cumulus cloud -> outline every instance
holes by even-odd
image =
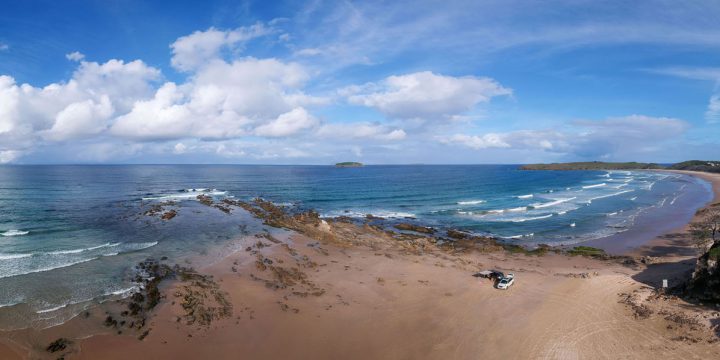
[[[189,35],[178,38],[174,43],[170,45],[173,55],[171,59],[171,63],[173,67],[181,71],[190,71],[198,68],[203,65],[209,60],[218,58],[222,49],[227,48],[231,49],[245,42],[271,33],[272,29],[267,27],[260,22],[254,25],[225,31],[212,28],[205,31],[197,31]]]
[[[127,63],[121,60],[110,60],[104,63],[88,62],[82,61],[68,81],[50,84],[44,87],[37,87],[27,84],[17,84],[11,76],[0,76],[0,151],[5,152],[4,158],[8,161],[14,160],[21,156],[24,151],[31,150],[43,140],[52,141],[61,141],[86,137],[96,135],[109,126],[109,122],[115,114],[128,111],[136,101],[152,94],[153,84],[160,76],[160,71],[138,60]]]
[[[74,52],[66,54],[66,58],[71,61],[82,61],[85,57],[85,55],[77,51]]]
[[[293,63],[285,63],[275,59],[244,58],[229,63],[219,59],[212,60],[196,73],[189,82],[180,85],[170,82],[163,85],[151,99],[136,102],[130,112],[118,118],[110,130],[114,135],[128,138],[150,140],[173,139],[192,137],[219,139],[237,137],[254,133],[260,136],[286,136],[310,127],[317,121],[302,107],[317,102],[315,97],[304,94],[301,89],[308,76],[302,67]]]
[[[317,125],[318,121],[303,108],[299,107],[281,115],[276,119],[263,125],[259,126],[255,129],[255,134],[260,136],[275,137],[282,137],[295,134],[303,130],[311,128]]]
[[[511,90],[502,86],[493,79],[470,76],[456,77],[439,75],[429,71],[424,71],[410,74],[391,76],[378,83],[370,83],[360,86],[349,87],[342,90],[341,95],[347,96],[348,103],[374,108],[392,118],[407,119],[424,119],[429,120],[450,118],[471,110],[480,103],[488,102],[493,97],[512,94]]]
[[[318,129],[317,134],[323,138],[346,139],[372,139],[392,141],[405,139],[407,133],[402,129],[389,127],[378,123],[359,122],[357,123],[345,123],[325,124]]]
[[[664,144],[685,132],[690,125],[686,122],[678,119],[661,117],[652,117],[641,115],[630,115],[630,116],[610,118],[598,121],[581,120],[575,122],[572,127],[563,131],[550,129],[542,130],[525,130],[502,133],[492,133],[481,135],[473,135],[459,134],[438,137],[438,141],[445,144],[462,146],[474,149],[501,148],[520,150],[533,150],[564,154],[587,158],[608,158],[621,157],[625,154],[642,153],[649,153],[660,150]]]
[[[69,105],[57,114],[55,121],[51,129],[46,132],[46,136],[50,139],[55,140],[65,140],[97,134],[103,131],[107,126],[107,122],[114,110],[108,95],[102,95],[101,99],[97,103],[94,99],[90,99],[80,102],[75,102]]]

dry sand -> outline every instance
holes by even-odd
[[[178,282],[163,291],[167,298],[156,310],[148,326],[150,334],[141,341],[134,335],[105,334],[75,341],[64,358],[69,359],[269,359],[273,358],[316,359],[639,359],[716,358],[720,352],[719,336],[708,328],[719,321],[717,311],[690,305],[669,296],[642,302],[655,293],[649,286],[658,286],[662,278],[687,276],[686,268],[696,254],[685,237],[659,237],[635,253],[639,256],[653,256],[658,264],[630,266],[617,262],[553,254],[534,256],[494,253],[451,254],[434,248],[416,255],[387,244],[348,247],[319,241],[286,231],[277,243],[251,236],[238,240],[251,250],[236,252],[201,272],[211,274],[232,303],[233,316],[212,321],[211,325],[187,325],[181,297],[174,296],[184,286]],[[494,289],[491,281],[471,276],[484,268],[516,273],[516,284],[508,291]],[[96,319],[78,319],[36,336],[32,356],[58,357],[41,351],[51,339],[69,328]],[[31,353],[5,340],[0,341],[0,358],[9,359]],[[718,202],[720,175],[695,174],[713,182]],[[629,303],[647,306],[653,313],[645,318]],[[621,302],[627,296],[639,301]]]

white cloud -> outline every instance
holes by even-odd
[[[445,119],[470,111],[479,103],[487,102],[493,97],[512,94],[511,90],[503,87],[494,80],[489,78],[480,78],[472,76],[454,77],[435,74],[427,71],[403,75],[391,76],[378,83],[369,83],[362,86],[349,87],[342,90],[340,95],[345,95],[350,103],[374,108],[390,117],[404,119],[412,119],[416,118],[428,120]]]
[[[474,135],[456,134],[449,137],[442,137],[439,139],[442,143],[449,144],[459,144],[476,150],[490,148],[507,148],[512,146],[502,139],[507,136],[491,133],[480,136]]]
[[[666,68],[649,69],[647,70],[654,73],[698,80],[703,80],[716,81],[720,80],[720,68],[714,67],[664,67]]]
[[[10,163],[11,162],[18,158],[21,154],[19,151],[13,150],[2,150],[4,151],[0,151],[0,164]]]
[[[259,126],[255,129],[255,134],[260,136],[273,137],[282,137],[295,134],[303,130],[311,128],[317,125],[318,121],[304,109],[299,107],[294,109],[289,112],[282,114],[276,119],[263,125]]]
[[[293,54],[296,56],[306,56],[310,57],[311,56],[315,56],[323,54],[322,50],[318,48],[306,48],[295,51]]]
[[[77,51],[74,52],[66,54],[66,58],[71,61],[75,61],[78,62],[84,60],[85,56],[85,55]]]
[[[117,119],[111,130],[114,135],[128,138],[150,140],[192,137],[219,139],[237,137],[250,134],[257,128],[256,134],[262,136],[286,136],[298,127],[307,128],[314,119],[302,106],[317,103],[317,99],[302,93],[301,89],[308,76],[302,67],[293,63],[286,63],[273,59],[244,58],[230,63],[217,59],[211,61],[196,73],[189,82],[181,85],[166,83],[160,88],[152,99],[136,102],[131,111]]]
[[[705,113],[705,118],[707,122],[712,123],[716,123],[720,122],[720,94],[715,94],[710,97],[707,109]]]
[[[0,43],[0,51],[5,51],[10,49],[9,45],[4,43]]]
[[[103,131],[109,124],[110,119],[116,114],[128,111],[136,101],[152,94],[154,81],[160,77],[160,71],[145,64],[138,60],[126,63],[120,60],[110,60],[105,63],[88,62],[82,61],[70,79],[65,82],[53,83],[41,88],[26,84],[16,84],[14,78],[7,76],[0,76],[0,151],[18,151],[29,150],[40,144],[42,139],[50,141],[61,141],[93,136]]]
[[[629,154],[648,153],[661,150],[664,144],[671,142],[687,130],[689,124],[679,119],[660,117],[652,117],[641,115],[630,115],[630,116],[611,118],[599,121],[576,121],[573,126],[562,131],[549,129],[545,130],[525,130],[502,133],[492,133],[481,135],[456,134],[451,136],[441,136],[437,139],[442,143],[450,145],[458,145],[474,149],[501,148],[516,150],[532,150],[566,154],[586,158],[621,158]]]
[[[182,143],[177,143],[173,148],[173,153],[176,154],[184,154],[187,150],[187,146]]]
[[[362,122],[344,123],[324,124],[317,130],[317,135],[323,138],[328,138],[340,140],[351,139],[372,139],[392,141],[397,140],[401,140],[405,138],[407,134],[403,129],[394,129],[382,124]]]
[[[252,39],[266,35],[274,31],[260,23],[254,25],[225,31],[212,28],[205,31],[197,31],[189,35],[178,38],[171,46],[173,54],[171,61],[172,66],[181,71],[192,71],[204,65],[207,61],[218,58],[223,48],[233,48]]]
[[[46,132],[46,137],[52,140],[66,140],[98,134],[108,127],[108,121],[114,110],[108,96],[103,94],[98,103],[91,99],[70,104],[57,114],[55,121],[51,129]]]

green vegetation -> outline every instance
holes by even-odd
[[[597,161],[589,162],[575,162],[561,163],[539,164],[529,164],[520,166],[520,170],[648,170],[659,169],[682,170],[707,172],[716,173],[720,173],[720,161],[710,161],[693,160],[677,163],[669,166],[665,166],[654,163],[624,162],[601,162]]]
[[[363,165],[362,163],[358,162],[342,162],[334,164],[337,167],[362,167]]]
[[[522,170],[626,170],[649,169],[663,169],[663,166],[653,163],[624,162],[620,163],[606,162],[596,162],[577,162],[563,163],[541,164],[532,164],[524,165],[519,168]]]
[[[720,173],[720,161],[708,161],[692,160],[690,161],[686,161],[675,164],[669,167],[669,169],[678,170],[703,171],[704,172]]]
[[[502,244],[503,249],[508,252],[514,254],[523,254],[527,256],[533,256],[531,255],[540,256],[546,255],[550,248],[549,246],[543,244],[538,247],[534,249],[530,250],[520,245],[514,244]]]
[[[577,246],[572,249],[567,251],[568,255],[577,256],[575,255],[594,257],[606,255],[605,251],[601,249],[587,246]]]
[[[720,260],[720,247],[714,247],[716,248],[712,248],[708,253],[708,258],[711,260],[717,261]]]

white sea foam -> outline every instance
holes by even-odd
[[[141,250],[157,245],[157,241],[152,242],[136,243],[109,243],[97,246],[87,248],[23,254],[0,254],[0,267],[0,278],[16,276],[53,270],[71,266],[91,261],[103,257],[113,256],[123,253]]]
[[[37,314],[39,314],[51,312],[64,308],[70,303],[66,303],[66,304],[61,305],[46,309],[36,311]]]
[[[116,290],[107,291],[102,295],[105,296],[118,296],[125,297],[129,295],[133,292],[139,290],[139,286],[132,286],[127,288]]]
[[[619,192],[603,195],[598,196],[594,197],[591,198],[586,201],[587,204],[591,204],[593,202],[592,201],[604,198],[611,197],[619,195],[626,193],[632,192],[635,190],[627,190]]]
[[[468,200],[466,201],[458,201],[457,204],[460,205],[475,205],[487,202],[484,200]]]
[[[670,205],[673,205],[677,200],[680,196],[681,195],[678,195],[674,197],[670,203]]]
[[[601,184],[596,184],[592,185],[582,186],[583,189],[589,189],[593,188],[602,187],[608,185],[605,183],[599,183]]]
[[[522,195],[516,197],[519,199],[526,199],[533,198],[533,194],[526,194],[528,195]]]
[[[19,273],[4,273],[0,274],[0,278],[10,277],[14,276],[23,275],[48,271],[57,269],[71,266],[87,262],[97,259],[97,256],[92,258],[84,259],[76,261],[58,264],[59,265],[53,265],[45,267],[37,268],[25,272]]]
[[[142,199],[143,201],[164,200],[186,200],[195,199],[198,195],[219,196],[223,196],[228,193],[225,191],[220,191],[216,189],[194,189],[197,191],[184,191],[180,193],[171,194],[149,197],[143,197]]]
[[[363,218],[368,215],[376,217],[385,218],[414,218],[417,216],[412,213],[396,211],[386,210],[382,210],[361,211],[363,210],[343,211],[335,211],[324,214],[321,214],[321,217],[329,218],[341,216],[344,216],[356,218]]]
[[[561,211],[556,214],[558,215],[563,215],[567,213],[567,211]]]
[[[29,234],[29,231],[26,231],[14,229],[11,229],[4,232],[0,233],[1,236],[4,236],[8,237],[13,236],[20,236]]]
[[[553,201],[545,203],[536,203],[531,205],[531,207],[536,209],[541,208],[545,208],[555,206],[576,199],[576,197],[571,197],[573,198],[567,198],[557,199]]]
[[[0,308],[7,307],[11,307],[22,303],[24,301],[20,300],[12,300],[12,301],[4,303],[0,303]]]
[[[22,258],[30,257],[34,254],[30,253],[11,254],[9,253],[0,253],[0,260],[8,260]]]
[[[546,215],[534,217],[521,218],[509,220],[509,221],[514,222],[523,222],[537,220],[549,218],[553,216],[552,214],[547,214],[549,215]]]
[[[83,252],[95,250],[107,247],[115,247],[120,245],[120,243],[107,243],[101,245],[85,248],[69,250],[61,250],[48,252],[46,253],[52,255],[73,254],[81,253]]]
[[[523,238],[532,237],[534,236],[534,233],[531,233],[527,234],[522,234],[520,235],[506,236],[500,238],[511,239],[519,239]]]

